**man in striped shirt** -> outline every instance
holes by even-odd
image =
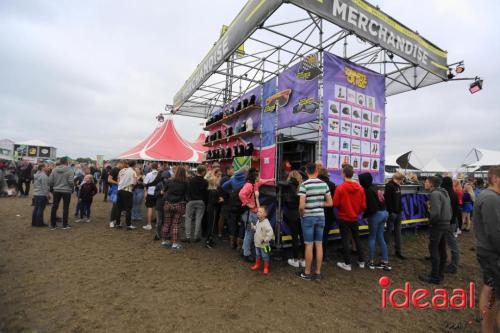
[[[313,280],[311,275],[313,256],[313,245],[316,249],[316,269],[314,277],[317,281],[321,279],[321,266],[323,258],[323,249],[322,245],[323,235],[323,231],[325,224],[324,207],[332,207],[332,198],[327,184],[317,178],[318,174],[317,165],[313,163],[308,163],[306,167],[306,172],[309,178],[300,185],[300,189],[298,195],[300,196],[299,211],[302,218],[302,226],[305,249],[305,254],[306,266],[303,272],[299,272],[299,277],[305,280]]]

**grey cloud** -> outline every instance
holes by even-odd
[[[0,136],[18,140],[38,138],[58,146],[60,153],[74,157],[101,154],[112,157],[130,148],[148,135],[156,125],[155,116],[161,111],[192,72],[217,38],[222,24],[229,24],[244,4],[244,0],[190,1],[178,2],[154,0],[142,1],[27,1],[0,0],[0,70],[3,78],[0,82]],[[475,95],[469,95],[466,82],[445,83],[389,98],[387,106],[387,136],[386,151],[390,154],[414,148],[424,162],[435,156],[448,167],[455,167],[473,146],[500,150],[499,125],[500,58],[496,57],[500,50],[498,35],[500,31],[495,15],[500,11],[500,3],[495,1],[420,1],[418,5],[386,0],[378,3],[385,11],[449,52],[450,61],[465,59],[466,65],[464,76],[483,75],[486,89]],[[186,139],[194,139],[201,130],[200,119],[175,117],[177,129]]]

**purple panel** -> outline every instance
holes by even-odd
[[[342,182],[341,167],[343,163],[350,163],[355,169],[356,173],[368,172],[372,173],[375,183],[382,183],[384,179],[385,151],[385,87],[384,76],[354,64],[332,54],[324,52],[324,61],[323,142],[323,161],[330,172],[332,181],[338,184]]]
[[[303,61],[293,66],[281,73],[278,77],[278,94],[285,93],[290,89],[288,101],[285,106],[280,105],[277,109],[278,115],[278,129],[290,127],[296,125],[310,122],[318,119],[319,110],[318,97],[318,80],[320,72],[317,62],[317,55],[310,55]]]

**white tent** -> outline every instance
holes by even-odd
[[[427,163],[423,168],[422,171],[428,173],[444,173],[450,171],[444,167],[437,159],[433,159]]]
[[[467,165],[467,168],[473,169],[474,171],[490,167],[496,165],[500,165],[500,151],[496,151],[478,148],[474,148],[468,155],[469,156],[472,152],[475,157],[476,161]]]
[[[16,142],[16,144],[21,145],[33,146],[37,146],[52,147],[52,148],[55,147],[41,140],[36,139],[32,139],[34,140],[30,140],[21,142]]]

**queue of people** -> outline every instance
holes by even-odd
[[[269,230],[266,207],[260,207],[259,190],[262,185],[275,184],[273,179],[260,179],[257,169],[242,168],[236,172],[230,167],[222,169],[216,164],[209,171],[205,165],[199,165],[194,173],[184,166],[167,167],[152,163],[147,168],[137,167],[135,161],[119,161],[114,168],[105,167],[100,174],[107,189],[112,202],[110,228],[121,228],[121,218],[123,213],[127,230],[137,229],[131,222],[142,220],[142,204],[147,206],[146,224],[142,228],[147,231],[152,230],[155,221],[154,236],[164,248],[181,249],[184,244],[201,242],[203,235],[206,248],[216,247],[216,235],[228,235],[230,247],[240,252],[243,259],[252,263],[255,270],[264,262],[265,272],[269,273],[269,243],[273,236]],[[404,176],[397,172],[381,191],[375,186],[370,173],[355,174],[351,165],[344,165],[342,172],[344,181],[338,186],[330,181],[328,173],[319,163],[310,163],[302,169],[289,172],[286,181],[276,183],[282,188],[284,216],[292,238],[292,254],[288,262],[290,266],[303,269],[297,274],[304,280],[320,280],[322,263],[328,261],[325,251],[329,231],[335,222],[339,227],[342,247],[342,260],[336,263],[339,268],[348,271],[353,270],[351,256],[352,252],[357,254],[357,268],[392,270],[389,260],[389,244],[394,241],[394,256],[404,261],[401,240],[401,214],[403,210],[401,191]],[[460,256],[458,241],[459,233],[471,230],[480,193],[472,188],[472,180],[468,180],[463,186],[451,177],[427,177],[423,187],[429,192],[429,249],[431,264],[430,273],[419,276],[420,280],[436,284],[441,283],[445,274],[454,274],[458,271]],[[43,220],[43,212],[51,196],[52,202],[49,230],[57,229],[57,211],[62,200],[62,230],[69,230],[69,205],[74,191],[78,200],[75,223],[89,222],[93,197],[99,192],[93,170],[68,165],[68,159],[62,158],[53,170],[43,164],[37,165],[33,180],[33,203],[32,226],[37,227],[48,226]],[[359,217],[365,219],[369,227],[367,254],[360,241],[358,225]],[[185,235],[178,235],[182,221],[185,227]],[[376,245],[380,248],[380,259],[376,258]],[[451,261],[446,260],[448,248],[451,253]],[[494,176],[497,169],[492,168]]]
[[[94,196],[104,191],[104,201],[112,200],[109,227],[122,228],[121,219],[124,214],[126,231],[137,229],[131,222],[143,220],[142,205],[146,205],[147,213],[143,230],[154,232],[154,239],[164,248],[179,250],[188,244],[203,241],[205,247],[210,249],[217,245],[217,241],[227,234],[230,247],[238,252],[245,261],[253,263],[249,268],[256,271],[263,267],[263,274],[270,274],[271,241],[276,236],[268,218],[267,207],[261,206],[260,190],[263,185],[277,185],[280,189],[284,217],[291,236],[291,255],[287,262],[290,266],[301,269],[296,274],[302,279],[320,281],[322,265],[330,260],[325,251],[332,224],[338,224],[342,247],[341,259],[336,266],[348,272],[353,271],[352,254],[357,254],[356,267],[391,271],[390,248],[394,247],[394,257],[405,261],[401,236],[401,216],[403,209],[401,186],[404,182],[404,175],[396,172],[383,189],[374,185],[372,175],[368,173],[355,174],[351,165],[344,165],[342,169],[343,182],[337,185],[330,181],[329,174],[320,163],[309,163],[300,170],[291,170],[284,181],[277,182],[273,179],[261,179],[258,170],[244,167],[235,172],[231,166],[223,168],[214,163],[209,171],[205,165],[199,165],[194,172],[185,166],[170,166],[153,163],[138,167],[135,161],[118,161],[114,167],[108,166],[100,170],[70,164],[66,158],[61,158],[55,167],[39,163],[35,168],[32,179],[33,208],[32,227],[48,227],[49,231],[58,229],[57,222],[62,221],[61,230],[69,230],[69,207],[73,192],[77,201],[74,223],[90,222],[91,208]],[[422,282],[440,285],[447,274],[456,274],[460,263],[459,238],[461,233],[475,230],[477,258],[483,274],[484,284],[480,297],[483,318],[482,325],[486,330],[492,327],[498,315],[495,305],[500,289],[500,251],[500,166],[491,167],[488,176],[488,188],[484,189],[472,178],[462,184],[450,177],[428,176],[422,187],[428,192],[429,246],[430,272],[417,276]],[[367,253],[360,239],[358,224],[360,218],[365,220],[369,231]],[[44,211],[51,199],[52,203],[49,224],[44,222]],[[22,180],[25,194],[31,187],[27,178]],[[62,200],[62,218],[56,216]],[[186,230],[183,235],[178,234],[183,222]],[[380,248],[380,259],[376,255],[376,246]],[[452,257],[448,261],[448,250]]]

